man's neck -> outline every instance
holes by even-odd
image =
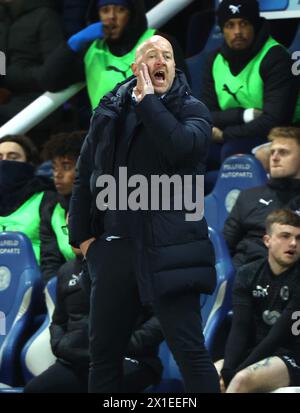
[[[273,259],[273,258],[269,256],[268,258],[268,262],[271,270],[274,275],[277,276],[278,276],[290,269],[294,264],[289,266],[284,266],[279,263]]]

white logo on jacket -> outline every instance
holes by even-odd
[[[69,281],[68,286],[71,287],[77,285],[79,280],[79,275],[73,274],[72,275],[72,279]]]
[[[272,200],[267,201],[261,198],[259,201],[259,203],[264,204],[262,205],[270,206],[268,205],[274,201]]]
[[[269,285],[266,286],[266,288],[261,287],[263,286],[257,285],[255,289],[252,292],[253,296],[257,298],[260,298],[268,296],[268,293]]]

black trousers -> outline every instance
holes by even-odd
[[[44,372],[27,383],[24,389],[24,393],[88,393],[88,368],[80,370],[74,368],[70,365],[65,364],[58,360]],[[124,375],[122,387],[125,393],[136,393],[141,392],[151,385],[156,383],[156,375],[151,367],[143,363],[128,359],[123,359],[123,365]]]
[[[142,305],[140,301],[137,284],[133,268],[133,246],[131,241],[126,239],[109,241],[98,239],[91,246],[87,254],[87,259],[91,280],[90,337],[90,347],[91,363],[89,379],[89,392],[96,393],[113,393],[122,391],[122,362],[129,340]],[[187,392],[204,393],[219,392],[219,381],[217,373],[205,347],[201,324],[200,301],[199,293],[191,293],[154,302],[154,311],[160,322],[167,342],[181,371]]]

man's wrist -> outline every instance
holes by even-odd
[[[254,108],[249,108],[245,110],[244,109],[243,116],[244,123],[248,123],[254,120],[255,116],[254,115]]]

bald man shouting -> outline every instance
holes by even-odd
[[[124,354],[128,354],[128,345],[131,334],[145,306],[157,316],[163,333],[182,374],[186,392],[219,392],[218,376],[205,347],[201,326],[200,293],[211,294],[215,287],[214,251],[207,234],[207,226],[203,215],[190,212],[199,209],[200,200],[179,203],[180,195],[184,194],[184,202],[196,192],[196,181],[204,173],[208,144],[211,137],[211,120],[207,108],[192,96],[183,73],[175,69],[172,45],[164,37],[152,36],[137,49],[135,61],[132,65],[134,76],[119,85],[102,99],[92,118],[90,129],[77,164],[77,174],[71,201],[69,222],[70,242],[73,246],[79,246],[86,259],[92,283],[90,322],[90,350],[91,362],[89,382],[89,391],[100,393],[122,392],[122,362]],[[148,337],[141,335],[141,343]]]

